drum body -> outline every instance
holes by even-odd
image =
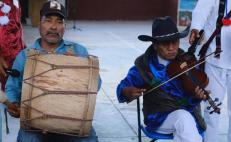
[[[28,52],[28,58],[25,65],[22,90],[21,105],[20,122],[21,128],[28,130],[41,130],[45,132],[51,132],[71,135],[84,136],[88,136],[92,127],[92,121],[95,108],[96,96],[98,88],[99,74],[99,65],[98,58],[93,56],[83,57],[72,56],[53,54],[35,54],[35,52]]]

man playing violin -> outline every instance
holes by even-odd
[[[198,87],[195,88],[195,92],[191,93],[186,92],[183,88],[181,82],[177,79],[167,82],[166,81],[170,79],[166,71],[168,64],[177,56],[184,52],[179,48],[180,38],[186,37],[188,33],[188,29],[181,32],[179,32],[176,25],[170,17],[160,17],[153,20],[152,31],[152,36],[145,35],[141,35],[137,38],[142,41],[148,41],[152,42],[148,49],[140,56],[135,60],[135,66],[131,67],[127,75],[120,83],[117,88],[117,96],[120,103],[127,102],[127,103],[139,97],[143,94],[143,104],[144,122],[147,127],[147,130],[166,134],[171,133],[174,135],[174,142],[202,142],[202,138],[200,134],[207,128],[200,114],[200,111],[198,106],[202,100],[207,98],[203,90]],[[165,81],[166,83],[156,89],[149,92],[148,90],[157,86]]]

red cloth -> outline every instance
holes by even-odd
[[[224,26],[228,26],[231,25],[231,19],[223,19],[222,22]]]
[[[21,11],[20,7],[18,8],[13,4],[13,0],[3,0],[3,3],[5,3],[11,7],[11,9],[9,13],[6,15],[8,16],[10,21],[9,22],[8,24],[3,26],[1,24],[0,27],[0,56],[4,58],[10,67],[11,67],[16,56],[21,50],[25,48],[25,45],[22,39],[22,33],[21,16]],[[5,82],[6,82],[6,78],[0,78],[0,82],[2,83],[2,90],[4,90]]]
[[[25,48],[24,42],[22,40],[22,26],[20,21],[21,19],[21,13],[20,8],[18,8],[14,5],[12,0],[4,0],[2,1],[11,7],[10,13],[9,11],[8,15],[9,19],[10,20],[8,24],[3,26],[0,25],[0,56],[5,58],[10,67],[11,66],[16,56],[19,52],[20,51]]]

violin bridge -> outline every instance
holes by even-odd
[[[181,69],[183,69],[187,67],[187,62],[183,62],[180,66]]]

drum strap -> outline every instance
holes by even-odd
[[[218,16],[216,24],[216,28],[220,28],[222,25],[222,20],[224,16],[225,8],[225,0],[220,0],[219,5]],[[216,57],[215,55],[216,58],[220,58],[220,54],[216,54],[216,53],[220,53],[221,51],[221,29],[218,34],[216,36],[216,49],[215,53]]]

